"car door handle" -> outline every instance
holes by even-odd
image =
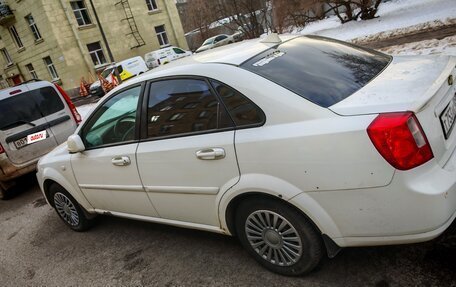
[[[112,164],[116,166],[127,166],[131,164],[131,161],[129,157],[127,156],[118,156],[120,157],[116,157],[112,158]]]
[[[207,149],[203,149],[196,152],[196,156],[198,159],[205,160],[213,160],[222,159],[226,157],[225,150],[222,148],[209,148]]]

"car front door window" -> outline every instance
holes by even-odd
[[[130,89],[122,91],[110,99],[97,109],[93,115],[82,129],[82,138],[87,149],[88,148],[92,148],[125,142],[130,142],[135,139],[135,135],[138,103],[141,91],[141,86],[137,86]]]

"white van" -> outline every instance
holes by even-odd
[[[188,51],[186,51],[178,47],[174,46],[170,46],[170,47],[163,48],[155,51],[150,52],[146,54],[145,53],[145,58],[146,64],[150,69],[158,67],[158,66],[166,64],[177,59],[192,55],[192,52]]]
[[[139,75],[149,70],[145,62],[141,56],[137,56],[122,61],[117,63],[114,63],[105,68],[101,74],[101,76],[107,80],[107,81],[112,82],[111,76],[117,69],[117,73],[122,81],[124,81],[130,78]],[[95,81],[90,87],[90,94],[96,96],[102,96],[104,93],[101,87],[100,81]]]

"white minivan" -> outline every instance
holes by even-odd
[[[117,73],[122,81],[124,81],[130,78],[139,75],[149,70],[144,60],[141,56],[137,56],[122,61],[117,63],[114,63],[105,68],[101,74],[103,78],[110,82],[112,81],[111,76],[117,69]],[[100,81],[95,81],[90,87],[90,91],[91,95],[98,96],[102,96],[104,93],[101,87]]]
[[[154,51],[145,54],[145,59],[147,67],[151,69],[168,63],[175,60],[192,55],[192,51],[187,51],[175,46],[171,46]]]

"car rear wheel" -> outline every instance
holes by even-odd
[[[257,199],[242,202],[238,208],[236,214],[236,230],[241,243],[248,252],[263,266],[272,271],[283,275],[292,276],[302,275],[311,271],[319,264],[323,253],[321,236],[305,217],[297,211],[290,207],[282,203],[271,200]]]
[[[72,229],[76,231],[84,231],[90,228],[92,221],[86,217],[82,209],[75,199],[64,189],[60,186],[55,184],[50,187],[50,198],[57,213],[64,223]]]

